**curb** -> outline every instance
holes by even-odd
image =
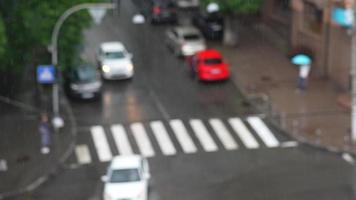
[[[58,175],[60,171],[59,169],[64,165],[64,163],[69,157],[74,150],[77,134],[77,126],[73,112],[72,108],[71,107],[68,102],[67,98],[63,95],[62,96],[61,100],[63,100],[63,107],[66,111],[68,113],[69,119],[70,120],[68,120],[71,125],[71,131],[70,131],[74,139],[72,141],[69,145],[67,149],[58,160],[59,161],[52,169],[48,174],[39,177],[31,183],[24,187],[20,189],[13,191],[8,192],[0,193],[0,200],[20,195],[25,193],[34,191],[36,189],[46,182],[52,177]],[[62,90],[61,86],[59,90]]]

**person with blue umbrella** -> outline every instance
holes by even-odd
[[[296,54],[291,58],[291,62],[294,64],[299,66],[298,86],[299,89],[303,91],[306,89],[307,85],[307,79],[309,75],[312,61],[311,57],[305,54]]]

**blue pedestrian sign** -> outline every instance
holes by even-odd
[[[54,83],[56,79],[55,76],[55,67],[52,65],[39,65],[37,68],[37,82],[43,84],[50,84]]]

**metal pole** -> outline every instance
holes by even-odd
[[[64,12],[57,21],[54,28],[52,32],[50,49],[52,65],[56,67],[57,67],[57,73],[59,72],[58,63],[58,38],[60,29],[65,20],[71,15],[76,12],[84,9],[95,8],[109,9],[113,9],[115,8],[115,4],[109,3],[85,3],[83,4],[75,5]],[[53,111],[54,117],[60,117],[59,112],[59,90],[58,81],[57,81],[53,84],[52,97],[52,101]]]
[[[351,137],[354,142],[356,139],[356,36],[355,25],[355,21],[353,18],[353,25],[351,31],[351,70],[350,68],[351,76],[351,96],[352,100],[351,113]],[[353,1],[352,3],[353,3],[352,7],[353,9],[353,13],[356,9],[355,8],[356,5]]]
[[[352,34],[351,51],[351,72],[352,86],[351,84],[352,89],[351,93],[352,103],[351,122],[352,130],[352,140],[356,141],[356,32],[354,29]]]

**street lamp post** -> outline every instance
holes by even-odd
[[[63,13],[57,21],[52,32],[50,48],[49,49],[51,53],[51,61],[53,66],[57,67],[57,71],[59,71],[58,66],[58,38],[60,29],[65,20],[72,14],[81,10],[88,9],[113,9],[115,8],[115,4],[111,3],[84,3],[82,4],[76,5],[70,8]],[[52,122],[54,126],[56,129],[60,128],[64,126],[63,120],[60,116],[59,111],[59,89],[58,80],[53,84],[52,99],[52,103],[53,113],[54,117]]]

